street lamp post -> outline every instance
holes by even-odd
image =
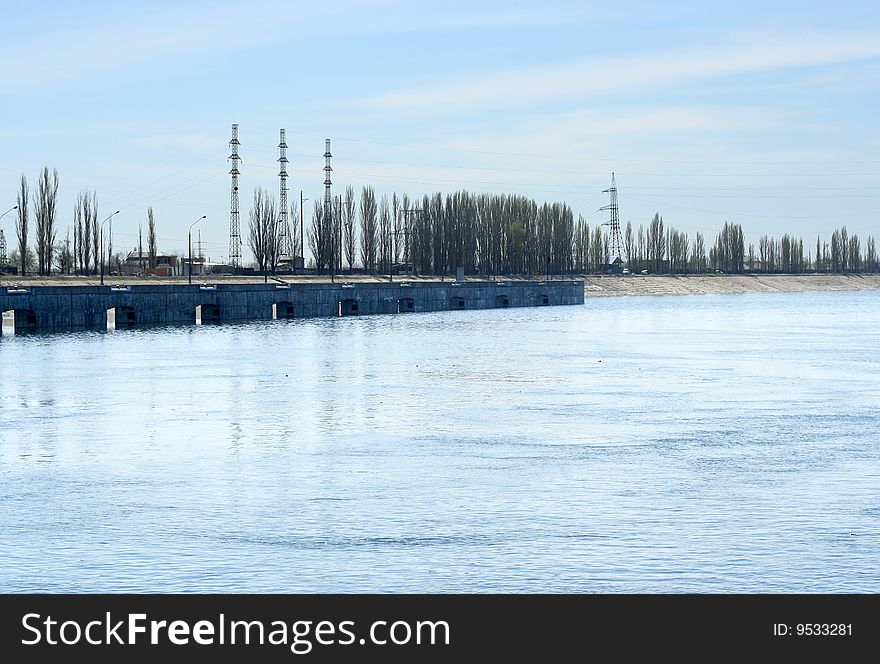
[[[391,246],[391,259],[389,269],[389,282],[393,282],[393,270],[396,252],[395,250],[399,245],[399,236],[403,233],[406,242],[407,230],[404,228],[391,231],[389,233],[392,239]]]
[[[424,212],[424,209],[414,208],[408,208],[403,210],[404,222],[404,228],[402,230],[404,237],[404,253],[406,254],[409,244],[409,239],[411,231],[412,219],[412,215],[416,214],[420,214]],[[413,260],[413,273],[415,273],[415,263]]]
[[[113,213],[109,215],[106,219],[101,222],[100,231],[101,253],[101,261],[100,280],[100,284],[104,286],[104,249],[103,230],[104,224],[111,219],[114,215],[119,213],[119,209]]]
[[[5,254],[5,239],[0,245],[2,245],[2,252],[0,252],[0,259],[6,261],[7,257]],[[0,215],[0,221],[5,216],[11,212],[18,209],[18,205],[16,205]],[[2,234],[2,231],[0,231],[0,234]],[[2,239],[2,236],[0,236],[0,239]]]
[[[301,243],[300,252],[303,264],[302,268],[304,273],[305,264],[304,251],[304,229],[303,206],[304,202],[310,199],[302,197],[304,192],[301,189],[300,221],[300,237]]]
[[[202,220],[206,218],[206,215],[204,215],[198,219],[191,224],[188,230],[189,261],[188,279],[188,283],[191,284],[192,282],[192,249],[191,232],[192,228]]]
[[[18,209],[18,205],[16,205],[11,208],[0,215],[0,219],[1,219],[8,214],[13,211]]]

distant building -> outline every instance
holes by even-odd
[[[618,256],[610,263],[603,265],[602,269],[605,273],[610,274],[621,274],[623,271],[624,261]]]
[[[178,257],[171,254],[156,253],[156,267],[150,268],[149,254],[136,251],[132,251],[127,256],[122,266],[122,275],[129,275],[175,276],[180,274],[179,270],[180,266]]]
[[[192,276],[210,275],[231,274],[235,274],[235,267],[227,263],[213,262],[203,257],[193,257],[192,262]],[[182,260],[182,276],[190,275],[189,268],[189,259],[185,256]]]
[[[299,256],[292,256],[282,255],[279,259],[279,263],[276,269],[286,272],[294,270],[300,270],[304,267],[303,257]]]

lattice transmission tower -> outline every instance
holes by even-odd
[[[610,220],[602,225],[610,227],[609,237],[610,255],[610,259],[611,263],[621,265],[627,261],[623,256],[623,245],[620,225],[618,201],[618,194],[616,184],[615,175],[612,171],[611,188],[602,191],[610,194],[610,201],[608,205],[601,207],[598,211],[610,211]]]
[[[325,218],[329,219],[332,210],[331,189],[331,174],[332,170],[331,165],[331,159],[330,138],[325,139],[325,151],[324,155],[325,159],[325,166],[323,170],[325,171],[325,179],[324,184],[325,188],[324,205],[324,210]]]
[[[331,178],[331,159],[330,138],[325,139],[325,165],[324,169],[325,173],[324,218],[325,228],[328,229],[328,239],[331,279],[332,280],[335,267],[333,263],[335,248],[335,239],[333,231],[332,215]]]
[[[241,267],[241,252],[242,244],[240,227],[239,204],[239,191],[238,180],[240,173],[239,167],[241,158],[238,153],[240,143],[238,137],[238,124],[232,124],[232,137],[230,141],[231,153],[229,160],[233,163],[230,172],[231,176],[230,234],[229,239],[229,260],[231,265],[235,267]]]
[[[280,169],[279,173],[280,183],[279,208],[279,255],[288,260],[292,260],[294,250],[292,244],[292,238],[289,225],[288,212],[288,188],[287,181],[288,177],[287,168],[289,161],[287,157],[286,130],[280,128],[279,157]]]

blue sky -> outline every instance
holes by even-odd
[[[206,213],[200,228],[211,258],[226,257],[229,219],[228,143],[231,122],[240,124],[243,227],[254,186],[277,192],[277,129],[287,128],[292,191],[313,199],[322,195],[323,138],[333,139],[334,192],[349,184],[414,195],[459,189],[526,194],[540,201],[565,200],[592,225],[606,220],[600,208],[612,169],[618,176],[622,220],[645,224],[656,210],[681,231],[713,235],[725,220],[742,223],[751,242],[763,233],[804,235],[809,247],[843,223],[853,233],[880,236],[880,4],[874,2],[668,3],[506,2],[283,2],[5,3],[0,78],[2,156],[0,160],[0,208],[12,207],[20,173],[34,181],[43,164],[60,171],[60,234],[71,224],[74,197],[82,188],[96,189],[101,212],[123,211],[114,221],[114,245],[131,249],[149,204],[156,212],[161,250],[184,250],[188,223]],[[14,235],[10,214],[1,223],[9,239]]]

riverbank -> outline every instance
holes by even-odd
[[[611,275],[589,276],[584,278],[586,297],[630,296],[644,296],[781,292],[863,291],[880,290],[880,275],[875,274],[867,275],[806,274],[802,275],[691,275],[683,276],[661,275]]]

